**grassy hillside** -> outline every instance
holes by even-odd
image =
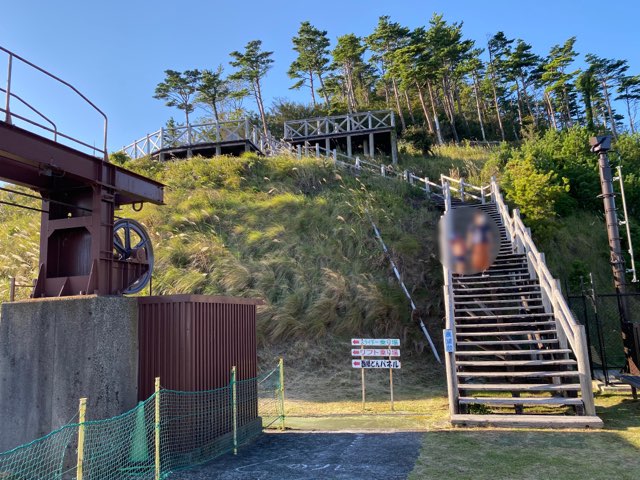
[[[241,158],[192,159],[187,161],[163,163],[148,161],[130,163],[127,167],[152,176],[166,184],[166,206],[147,206],[138,214],[127,208],[118,215],[140,219],[151,233],[156,254],[154,294],[191,293],[235,295],[262,298],[267,302],[260,312],[259,332],[262,345],[270,345],[289,340],[360,335],[397,335],[410,342],[411,349],[422,350],[424,342],[411,317],[407,303],[372,232],[367,211],[378,224],[422,310],[430,323],[439,325],[441,316],[438,262],[434,239],[438,212],[432,211],[421,192],[398,182],[373,178],[357,178],[314,159],[299,161],[288,157],[268,159],[248,156]],[[25,279],[34,277],[36,269],[38,214],[15,209],[2,208],[1,215],[0,249],[3,253],[0,294],[6,299],[6,277],[13,275]]]

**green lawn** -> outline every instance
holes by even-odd
[[[490,480],[525,479],[637,479],[640,475],[640,401],[633,401],[630,395],[602,395],[596,397],[597,412],[606,425],[602,430],[505,429],[485,428],[452,428],[447,421],[448,411],[446,395],[442,391],[429,393],[423,397],[397,401],[395,414],[390,412],[388,401],[381,397],[369,402],[363,415],[361,403],[357,399],[328,401],[287,400],[287,427],[292,429],[332,431],[349,430],[420,430],[425,432],[422,449],[413,471],[409,478],[413,480],[432,478]]]

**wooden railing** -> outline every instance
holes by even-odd
[[[372,130],[391,129],[395,127],[395,119],[394,112],[389,110],[372,111],[342,115],[311,118],[307,119],[286,121],[284,138],[292,141],[338,134],[355,134]]]
[[[571,347],[577,361],[581,388],[582,397],[587,415],[595,415],[595,409],[592,388],[585,328],[576,321],[562,293],[559,280],[553,277],[546,264],[544,253],[539,251],[532,238],[530,229],[525,226],[517,209],[513,210],[513,215],[509,216],[509,211],[503,199],[496,180],[492,178],[491,187],[491,198],[496,204],[509,238],[517,252],[526,254],[531,277],[539,281],[543,296],[543,304],[547,312],[552,314],[556,323],[561,348]]]

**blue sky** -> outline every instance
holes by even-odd
[[[275,65],[265,82],[264,91],[268,104],[275,96],[308,101],[308,91],[291,91],[286,71],[292,59],[291,39],[304,19],[327,31],[333,42],[338,35],[352,32],[362,36],[370,33],[380,15],[389,14],[392,19],[410,27],[425,25],[434,12],[442,13],[448,21],[464,21],[464,33],[478,44],[484,44],[489,36],[499,30],[533,44],[538,54],[545,54],[550,47],[574,35],[578,37],[576,48],[581,53],[593,52],[601,56],[628,59],[632,73],[640,73],[640,46],[637,23],[640,16],[640,2],[627,0],[605,2],[592,0],[478,1],[433,1],[326,0],[311,2],[272,0],[263,1],[247,0],[240,2],[111,0],[99,2],[88,0],[36,1],[5,1],[0,9],[0,45],[46,68],[74,84],[107,113],[109,120],[110,149],[115,149],[160,127],[172,115],[181,119],[181,113],[168,108],[152,97],[155,86],[162,78],[164,69],[212,68],[221,63],[227,65],[229,52],[241,48],[251,39],[262,39],[266,49],[274,51]],[[16,68],[13,90],[55,120],[61,129],[92,143],[101,140],[100,119],[61,89]],[[7,59],[0,57],[0,82],[4,83]]]

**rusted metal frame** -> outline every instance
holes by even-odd
[[[11,85],[12,67],[14,58],[33,68],[55,80],[69,88],[79,96],[102,116],[104,120],[103,150],[96,149],[104,154],[104,160],[108,161],[107,139],[108,127],[108,118],[105,113],[75,87],[71,84],[33,63],[5,48],[0,46],[0,50],[9,55],[9,61],[7,77],[6,106],[6,112],[7,123],[11,123],[10,119],[14,115],[10,111]],[[81,144],[84,143],[72,137],[68,138]]]
[[[38,171],[43,167],[57,171],[61,171],[85,184],[95,184],[113,188],[119,193],[132,197],[134,201],[139,202],[163,203],[162,184],[87,154],[78,151],[64,145],[42,137],[20,128],[0,123],[0,164],[3,157],[24,165],[28,165]],[[109,171],[113,171],[115,184],[110,185],[99,180]]]
[[[38,200],[46,200],[52,203],[59,205],[73,208],[79,210],[90,212],[93,210],[91,209],[79,206],[69,203],[51,199],[46,197],[29,194],[15,190],[9,189],[4,187],[0,187],[0,191],[2,191]],[[27,206],[23,208],[28,208]]]

